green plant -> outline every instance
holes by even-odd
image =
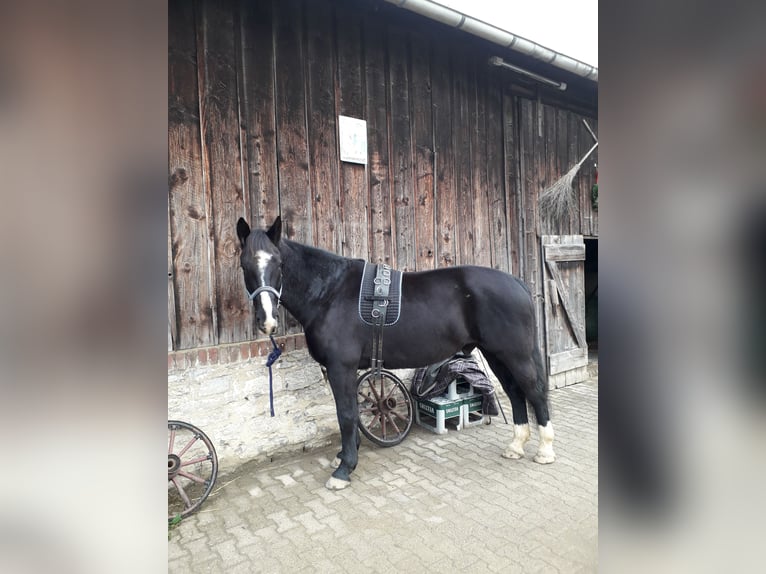
[[[179,514],[174,517],[168,521],[168,540],[170,540],[170,536],[171,530],[177,526],[181,521],[182,519],[181,514]]]

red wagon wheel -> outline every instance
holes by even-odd
[[[168,521],[183,518],[198,510],[213,488],[217,476],[218,462],[216,453],[211,441],[200,429],[186,422],[169,420],[168,425],[169,436],[168,457]]]
[[[360,376],[357,382],[357,396],[359,412],[359,428],[366,437],[378,446],[387,447],[397,445],[407,436],[412,426],[414,410],[414,404],[411,396],[406,387],[399,378],[389,371],[381,371],[380,376],[376,377],[374,371],[370,370]]]

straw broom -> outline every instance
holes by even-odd
[[[572,186],[573,179],[579,171],[582,165],[598,146],[598,141],[574,167],[550,187],[543,191],[539,199],[539,205],[542,215],[550,222],[562,221],[570,212],[574,203],[574,190]]]

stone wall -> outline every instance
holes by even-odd
[[[217,451],[221,472],[230,472],[244,462],[255,460],[268,460],[275,454],[327,445],[333,440],[340,441],[332,391],[324,379],[319,365],[312,360],[306,349],[284,353],[273,368],[275,417],[270,417],[268,371],[265,365],[265,357],[257,357],[235,363],[198,365],[168,370],[168,418],[181,420],[197,426],[211,438]]]

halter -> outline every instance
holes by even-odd
[[[281,296],[282,288],[281,286],[279,292],[274,288],[270,286],[262,286],[258,287],[252,294],[245,286],[245,289],[248,294],[249,300],[253,301],[257,295],[263,292],[271,293],[276,296],[277,300],[277,307],[278,309],[281,302]]]

